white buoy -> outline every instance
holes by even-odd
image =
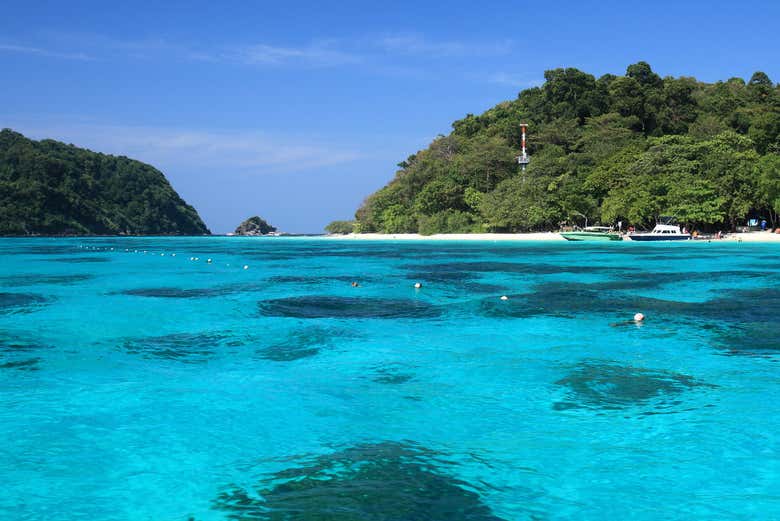
[[[506,295],[502,295],[500,298],[500,300],[504,301],[508,300],[508,297]]]
[[[245,270],[246,270],[250,267],[248,265],[244,265],[243,268]]]
[[[164,256],[166,254],[162,253],[161,252],[160,256]]]
[[[194,257],[194,260],[197,261],[199,260],[199,257]]]
[[[208,258],[207,261],[207,263],[210,263],[208,264],[212,263],[212,259],[210,258]]]
[[[416,282],[414,285],[414,288],[419,289],[423,286],[422,285],[420,282]]]
[[[636,313],[634,316],[634,321],[639,322],[643,321],[645,317],[642,313]]]
[[[174,253],[172,253],[171,256],[174,257],[177,255]]]

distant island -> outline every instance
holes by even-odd
[[[183,201],[160,171],[149,165],[121,156],[106,155],[52,140],[35,141],[9,129],[0,130],[0,235],[11,236],[42,235],[206,235],[210,232],[194,208]]]
[[[355,221],[335,221],[326,228],[330,233],[424,233],[524,232],[558,230],[562,225],[606,223],[651,227],[658,215],[672,215],[691,228],[731,230],[749,218],[767,219],[772,227],[780,226],[780,89],[764,72],[757,72],[746,82],[738,77],[708,85],[691,77],[659,77],[645,61],[628,66],[625,76],[607,74],[598,78],[574,68],[546,70],[544,85],[521,91],[515,100],[503,102],[477,116],[470,114],[454,123],[451,134],[437,137],[428,148],[408,156],[387,186],[370,195],[357,211]],[[528,123],[530,164],[523,176],[517,161],[521,145],[521,123]]]
[[[242,222],[235,230],[234,235],[245,236],[256,236],[267,235],[276,232],[277,228],[269,224],[263,219],[258,216],[253,216]]]

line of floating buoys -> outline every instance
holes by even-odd
[[[633,321],[638,324],[643,322],[645,318],[644,314],[638,311],[633,317]],[[107,248],[101,248],[90,246],[79,245],[79,248],[94,250],[107,250]],[[421,289],[423,286],[421,282],[414,282],[414,289]],[[360,284],[356,280],[350,283],[352,287],[360,287]],[[509,297],[507,295],[503,295],[498,298],[502,301],[508,301]],[[189,261],[199,261],[200,257],[190,257]],[[207,258],[206,263],[210,264],[214,263],[212,258]],[[250,266],[246,265],[241,266],[243,270],[248,270]],[[159,256],[165,256],[165,252],[161,252]],[[170,256],[175,257],[177,253],[171,253]],[[142,253],[147,255],[147,250],[143,250]],[[124,252],[130,252],[127,247]],[[133,252],[137,253],[139,252],[136,248]],[[113,246],[109,251],[114,251]],[[230,267],[229,263],[225,266]]]
[[[634,322],[639,323],[643,322],[645,318],[645,314],[639,312],[634,315],[633,320]],[[108,248],[101,248],[90,246],[79,245],[79,248],[95,250],[105,250]],[[423,286],[421,282],[414,282],[414,289],[421,289]],[[356,280],[350,283],[352,287],[360,287],[360,284]],[[507,295],[503,295],[498,298],[502,301],[508,301],[509,297]],[[200,257],[190,257],[189,261],[199,261]],[[212,258],[207,258],[206,263],[210,264],[214,263]],[[243,270],[248,270],[250,266],[246,265],[241,266]],[[161,252],[159,256],[165,256],[165,252]],[[171,253],[170,256],[175,257],[177,253]],[[147,250],[143,250],[142,253],[147,255]],[[124,252],[130,252],[127,247]],[[133,252],[137,253],[139,252],[136,248]],[[114,251],[113,246],[109,251]],[[230,267],[229,263],[225,266]]]

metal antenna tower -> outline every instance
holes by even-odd
[[[530,161],[530,159],[526,151],[526,130],[529,125],[525,123],[521,123],[522,139],[522,151],[520,156],[518,156],[517,161],[521,166],[521,172],[524,179],[526,167]]]

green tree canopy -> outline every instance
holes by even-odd
[[[8,129],[0,130],[0,235],[59,234],[196,235],[208,234],[209,231],[193,207],[182,200],[161,172],[149,165],[121,156],[105,155],[52,140],[33,141]]]
[[[356,214],[356,230],[385,232],[416,231],[427,233],[470,230],[519,231],[556,229],[561,222],[601,221],[610,225],[618,220],[638,226],[651,226],[659,215],[675,214],[690,226],[714,229],[734,227],[750,216],[767,215],[777,223],[777,158],[780,151],[780,90],[765,73],[757,72],[747,81],[736,77],[710,84],[688,77],[661,77],[644,61],[629,65],[624,76],[606,74],[598,78],[573,68],[547,70],[544,85],[523,90],[514,100],[502,102],[479,115],[469,114],[454,123],[451,135],[437,137],[428,148],[415,153],[402,163],[392,182],[367,198]],[[523,176],[516,160],[520,150],[520,123],[529,123],[528,149],[532,160]]]

